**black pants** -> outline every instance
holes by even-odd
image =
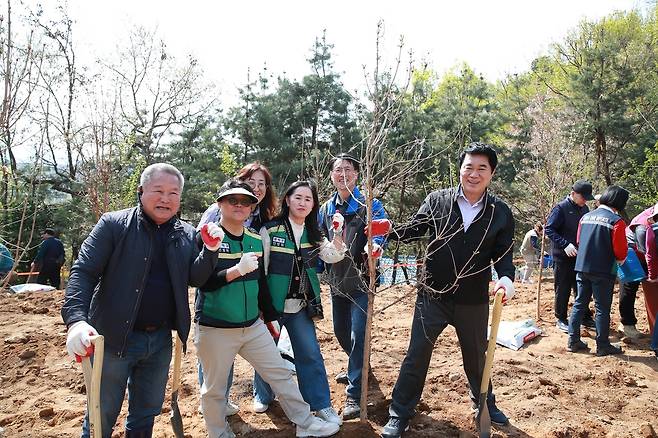
[[[487,332],[489,308],[488,303],[473,305],[456,304],[452,298],[447,296],[441,300],[430,299],[419,293],[416,302],[416,306],[413,318],[409,347],[392,394],[392,401],[389,411],[391,416],[410,419],[415,413],[415,408],[421,397],[436,339],[449,324],[455,327],[461,349],[464,368],[471,392],[471,399],[475,402],[479,394],[487,347]],[[491,384],[489,385],[489,395],[491,398]]]
[[[556,319],[564,322],[568,322],[568,307],[570,295],[577,296],[576,276],[575,267],[575,257],[571,257],[567,259],[554,258],[554,288],[555,292],[554,305],[554,312]],[[583,319],[586,320],[592,320],[592,311],[588,308]]]
[[[634,310],[636,295],[640,285],[640,282],[631,282],[629,283],[621,283],[619,297],[619,311],[621,319],[621,323],[624,325],[636,325],[637,321]],[[648,270],[644,257],[639,257],[640,262],[646,273]],[[629,248],[629,252],[634,249]]]
[[[635,316],[634,309],[637,292],[639,288],[640,282],[621,283],[619,298],[619,312],[621,319],[621,323],[624,325],[637,325],[637,320]]]
[[[60,273],[61,267],[58,265],[53,265],[44,263],[42,267],[39,270],[39,274],[37,278],[37,283],[47,285],[50,281],[50,285],[58,289],[59,289],[60,285]]]

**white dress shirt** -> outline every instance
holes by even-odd
[[[484,207],[484,199],[486,195],[486,191],[482,195],[479,200],[472,204],[468,200],[464,194],[461,185],[458,192],[457,203],[459,207],[463,221],[464,232],[466,232],[476,217],[482,210]]]

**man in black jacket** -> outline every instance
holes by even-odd
[[[480,143],[471,143],[460,155],[460,186],[436,191],[427,196],[417,213],[409,223],[395,228],[388,238],[407,242],[416,240],[429,233],[429,242],[426,252],[424,274],[418,279],[419,285],[408,350],[392,395],[389,420],[383,430],[382,437],[400,437],[408,428],[409,419],[415,414],[415,408],[421,397],[435,341],[448,324],[455,327],[461,348],[464,368],[469,384],[473,408],[477,406],[486,355],[489,305],[489,286],[492,262],[499,277],[494,289],[504,288],[506,299],[514,294],[513,280],[515,271],[512,261],[514,222],[511,210],[504,202],[486,191],[497,165],[497,156],[493,147]],[[496,406],[490,384],[487,402],[492,423],[502,425],[508,424],[509,420]]]
[[[215,223],[200,231],[206,245],[199,251],[195,244],[195,229],[177,218],[184,181],[182,174],[170,164],[158,163],[147,167],[141,175],[139,191],[140,202],[137,207],[104,214],[84,242],[72,268],[61,313],[68,328],[67,349],[71,356],[86,356],[91,343],[90,337],[101,333],[105,338],[105,352],[102,369],[101,398],[101,420],[104,438],[110,437],[128,387],[129,404],[125,437],[151,438],[155,416],[160,414],[165,392],[172,349],[171,331],[175,330],[185,346],[190,327],[190,314],[188,300],[188,285],[202,286],[212,273],[217,262],[222,233]],[[83,437],[89,437],[89,420],[87,415],[83,424]]]
[[[60,274],[61,268],[64,262],[65,253],[63,245],[59,239],[55,237],[55,231],[51,228],[46,228],[42,234],[42,241],[38,253],[33,262],[31,268],[33,271],[38,270],[39,272],[37,279],[37,283],[42,284],[49,284],[56,288],[60,288]]]
[[[586,202],[595,199],[592,195],[592,186],[588,181],[580,180],[573,184],[570,194],[553,208],[546,222],[546,234],[552,242],[552,253],[554,264],[554,311],[556,319],[556,327],[564,333],[568,333],[568,309],[569,295],[573,292],[576,297],[576,283],[575,260],[578,252],[576,238],[579,222],[583,215],[589,212]],[[591,312],[587,309],[583,323],[585,327],[595,328]]]

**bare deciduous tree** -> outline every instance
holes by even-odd
[[[138,26],[131,32],[127,47],[119,52],[116,62],[103,63],[114,75],[114,84],[118,93],[118,107],[121,117],[120,132],[124,138],[133,138],[134,148],[150,162],[153,158],[164,135],[174,126],[185,126],[196,121],[197,117],[207,111],[214,101],[210,87],[203,84],[201,72],[196,59],[190,56],[180,65],[175,58],[170,55],[164,42],[158,39],[155,33]]]
[[[525,188],[527,196],[514,206],[516,214],[529,223],[540,222],[545,224],[552,207],[556,204],[560,195],[573,184],[574,175],[583,174],[587,166],[585,151],[584,136],[578,136],[578,132],[572,129],[567,129],[567,121],[573,116],[568,110],[558,111],[547,111],[546,107],[550,104],[551,92],[536,97],[526,111],[526,116],[532,121],[531,140],[526,146],[529,158],[517,171],[517,179]],[[540,256],[539,277],[537,288],[537,319],[541,320],[540,309],[540,296],[543,268],[543,261]],[[545,229],[541,239],[540,255],[544,255],[545,237]]]

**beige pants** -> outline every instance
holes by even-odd
[[[530,280],[535,269],[539,267],[539,260],[536,254],[532,253],[533,254],[524,254],[523,257],[526,264],[525,267],[526,268],[522,277],[522,282],[526,282]]]
[[[203,371],[204,379],[201,389],[201,406],[208,433],[210,438],[221,438],[228,428],[226,421],[226,389],[229,372],[237,353],[247,360],[266,382],[270,385],[287,417],[298,426],[307,427],[313,420],[309,405],[303,400],[298,387],[277,348],[263,321],[259,318],[252,326],[245,328],[214,328],[195,324],[194,342]]]

